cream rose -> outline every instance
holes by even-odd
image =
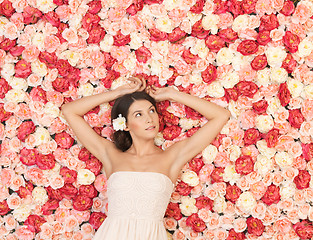
[[[311,84],[310,84],[306,86],[305,85],[304,90],[305,98],[312,100],[313,100],[313,85]]]
[[[21,78],[19,78],[13,77],[11,81],[9,82],[10,86],[14,89],[17,89],[21,90],[26,91],[28,87],[27,82],[25,79]]]
[[[284,151],[280,151],[282,152],[277,152],[274,159],[275,159],[276,164],[279,165],[280,168],[284,168],[292,166],[293,160],[292,156],[288,153]]]
[[[31,61],[31,66],[32,72],[36,74],[41,77],[45,77],[47,74],[47,67],[45,63],[38,61],[40,60],[36,60],[32,62]]]
[[[213,210],[218,213],[222,213],[226,210],[227,206],[227,204],[224,197],[218,196],[214,199],[213,208]]]
[[[263,176],[273,169],[274,165],[274,164],[272,159],[265,156],[261,154],[258,154],[257,159],[257,160],[254,165],[254,170],[258,173]]]
[[[232,61],[234,57],[234,53],[231,49],[224,47],[220,49],[216,56],[217,67],[218,66],[224,65],[228,65],[233,62]]]
[[[255,124],[258,129],[261,133],[266,133],[274,127],[274,123],[273,118],[269,115],[258,115],[256,118]]]
[[[281,83],[286,82],[288,76],[288,72],[283,68],[278,67],[275,67],[271,68],[271,70],[270,77],[273,82],[277,83]]]
[[[219,16],[215,14],[209,13],[209,14],[204,16],[202,20],[202,25],[205,30],[210,30],[211,35],[212,34],[216,34],[218,32],[218,28],[217,25],[219,22],[220,18]]]
[[[46,128],[42,127],[37,127],[35,132],[34,135],[36,141],[35,145],[37,146],[43,143],[47,143],[49,142],[51,137],[49,132]]]
[[[260,140],[258,141],[257,141],[256,145],[258,149],[261,154],[268,158],[272,158],[275,154],[276,153],[276,149],[274,148],[269,148],[268,149],[267,144],[265,140]]]
[[[54,10],[57,6],[57,5],[53,3],[53,0],[37,0],[36,3],[37,8],[42,12],[45,13],[47,13]]]
[[[268,47],[266,51],[265,50],[265,54],[267,58],[268,64],[272,67],[281,67],[283,60],[286,58],[287,54],[285,50],[281,47]]]
[[[230,72],[226,74],[227,75],[223,77],[220,82],[223,86],[225,88],[233,88],[239,81],[239,76],[237,72],[233,71],[234,72]]]
[[[217,155],[218,151],[218,149],[213,145],[211,144],[205,148],[202,152],[203,159],[204,163],[209,164],[213,162]]]
[[[299,43],[298,48],[298,52],[297,52],[300,57],[305,57],[309,56],[313,49],[313,44],[311,40],[307,38],[304,39]]]
[[[16,220],[20,222],[24,222],[31,213],[32,210],[29,204],[25,204],[21,205],[17,208],[13,210],[13,216],[15,219]]]
[[[301,82],[301,81],[295,79],[289,78],[287,82],[287,85],[290,92],[293,98],[299,97],[301,95],[301,91],[302,92],[304,87],[302,83]]]
[[[266,111],[267,113],[272,115],[278,111],[281,106],[282,108],[280,101],[277,97],[272,97],[267,100],[268,104],[268,107]]]
[[[223,97],[225,95],[225,91],[223,87],[220,82],[215,81],[210,84],[206,86],[207,94],[212,97],[217,98]]]
[[[197,54],[200,58],[205,59],[209,51],[208,47],[206,46],[205,41],[204,39],[197,39],[195,44],[192,46],[190,48],[191,53],[196,55]]]
[[[197,174],[193,171],[188,171],[184,172],[181,176],[181,180],[190,186],[192,186],[193,187],[198,185],[199,183],[199,178]]]
[[[256,79],[258,87],[259,86],[263,86],[267,87],[269,85],[270,81],[270,69],[268,68],[267,68],[257,71],[257,75]]]
[[[40,205],[43,205],[49,198],[47,194],[47,191],[42,187],[35,187],[32,192],[32,197],[35,202]]]
[[[40,51],[43,51],[45,48],[44,42],[45,38],[45,35],[44,34],[40,32],[36,32],[32,37],[32,44],[36,46]]]
[[[171,33],[174,27],[173,26],[172,20],[167,16],[165,16],[163,17],[157,18],[155,22],[156,24],[156,28],[160,30],[161,31],[168,33]]]
[[[80,85],[78,90],[78,94],[84,97],[86,96],[90,96],[93,95],[94,87],[89,83],[85,83],[87,84],[82,84]]]
[[[103,39],[100,43],[100,47],[102,51],[106,52],[110,52],[111,49],[113,45],[114,41],[114,39],[112,35],[108,34],[106,34]],[[132,37],[130,38],[133,40]],[[130,35],[132,36],[132,34]],[[131,47],[132,49],[132,46]]]
[[[187,196],[182,196],[181,199],[181,204],[179,206],[181,210],[181,213],[185,215],[185,216],[189,216],[193,214],[191,213],[195,213],[199,210],[198,209],[195,205],[196,201],[195,199]]]
[[[92,184],[95,180],[95,176],[94,173],[87,169],[80,169],[79,171],[78,169],[77,180],[78,184],[84,185],[88,185]]]
[[[179,125],[183,128],[184,132],[186,130],[192,129],[191,128],[199,126],[200,121],[196,119],[195,120],[187,118],[180,118],[179,121]]]
[[[158,146],[160,146],[164,143],[165,139],[163,138],[163,134],[160,132],[159,132],[154,139],[154,143]]]
[[[250,213],[256,205],[257,204],[256,201],[253,196],[251,192],[247,191],[241,194],[236,203],[240,210],[246,213]]]
[[[26,96],[25,91],[24,91],[20,89],[12,89],[8,91],[5,96],[6,100],[10,101],[11,102],[16,102],[14,103],[23,102],[26,98]]]
[[[238,16],[234,19],[232,26],[232,28],[235,32],[239,32],[237,31],[248,28],[249,22],[249,16],[247,14],[243,14]]]
[[[235,161],[240,157],[241,153],[241,148],[239,146],[235,145],[231,145],[227,150],[228,154],[229,152],[229,157],[230,161],[234,162]]]
[[[284,182],[283,182],[281,187],[280,185],[280,191],[281,199],[285,199],[292,198],[294,196],[296,187],[294,183],[292,182]]]
[[[60,111],[59,107],[55,105],[51,102],[47,102],[44,109],[44,113],[54,118],[58,117],[60,113]]]
[[[237,174],[236,169],[235,171],[235,166],[234,164],[232,165],[227,165],[224,170],[223,178],[225,182],[229,182],[232,185],[236,183],[240,178],[240,174]]]
[[[6,64],[3,64],[1,71],[1,76],[7,80],[11,79],[11,78],[15,73],[15,68],[14,64],[8,63],[4,63]]]

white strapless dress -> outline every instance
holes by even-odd
[[[108,212],[107,217],[97,231],[93,239],[96,240],[167,240],[167,235],[163,220],[166,209],[173,191],[174,185],[170,178],[162,173],[152,172],[119,171],[112,173],[107,182]]]

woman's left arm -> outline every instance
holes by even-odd
[[[222,107],[216,104],[189,94],[182,92],[176,90],[170,87],[165,88],[152,88],[148,90],[149,94],[153,97],[158,101],[169,100],[178,102],[183,104],[195,110],[204,116],[208,121],[205,125],[204,125],[195,133],[190,137],[184,140],[178,142],[174,144],[166,150],[170,154],[172,161],[172,165],[176,165],[177,168],[181,168],[191,159],[199,153],[212,142],[219,133],[223,127],[228,121],[230,116],[230,112]]]

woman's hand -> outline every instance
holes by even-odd
[[[175,92],[177,92],[174,88],[170,87],[159,88],[154,86],[149,86],[146,88],[146,92],[158,102],[166,100],[170,100],[173,94],[175,94]]]
[[[143,91],[146,87],[146,82],[144,78],[132,77],[131,77],[127,79],[128,81],[127,83],[115,89],[119,91],[120,91],[122,95],[123,95],[135,92],[136,91]]]

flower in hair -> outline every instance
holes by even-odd
[[[119,131],[119,130],[123,131],[126,127],[126,120],[124,116],[123,118],[121,114],[120,113],[116,119],[113,119],[113,128],[115,131]]]

